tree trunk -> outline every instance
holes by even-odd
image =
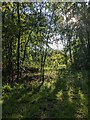
[[[42,74],[44,73],[42,72],[43,71],[43,56],[41,52],[41,66],[40,66],[41,68],[40,68],[40,73],[41,73],[41,75],[40,75],[40,81],[42,81]],[[42,51],[41,51],[42,52]]]
[[[20,19],[19,6],[19,1],[17,4],[17,9],[18,21],[18,42],[17,55],[17,83],[19,80],[19,73],[20,61]]]
[[[70,41],[71,37],[69,35],[69,41],[68,39],[69,45],[69,49],[70,61],[71,65],[72,63],[72,56],[71,45],[71,39]]]
[[[65,64],[67,68],[67,51],[65,49],[65,56],[64,54],[65,60]]]
[[[10,48],[9,52],[10,50],[9,59],[9,63],[10,75],[10,82],[13,83],[13,63],[12,50],[12,40],[14,39],[11,39],[10,42]]]

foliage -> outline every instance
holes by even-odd
[[[78,80],[78,74],[79,76],[84,75],[81,73],[80,73],[73,74],[69,74],[62,76],[61,80],[58,75],[58,77],[57,79],[53,79],[53,78],[50,80],[47,79],[45,83],[43,85],[38,93],[33,94],[31,90],[31,85],[26,84],[26,86],[20,83],[21,84],[15,84],[15,85],[12,89],[9,94],[5,90],[5,88],[2,89],[4,89],[3,98],[3,118],[33,118],[37,117],[42,118],[52,117],[69,118],[87,118],[88,113],[87,102],[88,101],[87,94],[85,94],[89,91],[87,91],[87,87],[85,87],[86,83],[86,81],[84,78],[78,81],[79,83],[78,82],[79,88],[75,83],[77,82],[74,82],[75,79]],[[35,90],[34,86],[32,86],[32,89]],[[85,83],[80,82],[82,81],[85,81]],[[71,110],[72,108],[72,112],[68,112]],[[33,85],[33,82],[32,83]],[[6,96],[8,97],[5,97]]]
[[[3,85],[2,89],[3,95],[2,101],[3,105],[3,118],[29,118],[38,117],[42,119],[45,118],[53,118],[51,117],[58,118],[56,117],[65,118],[88,118],[88,107],[90,105],[87,101],[90,99],[87,93],[89,93],[90,73],[90,27],[89,29],[90,23],[90,3],[78,2],[58,2],[60,3],[55,2],[51,3],[47,2],[26,2],[22,3],[16,2],[3,2],[2,5],[2,79]],[[60,48],[59,44],[63,45],[63,49]],[[54,48],[54,42],[57,47],[57,49]]]

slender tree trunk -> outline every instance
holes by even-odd
[[[70,61],[72,65],[72,55],[71,44],[71,40],[70,42],[71,37],[69,35],[68,43],[69,41],[69,49]]]
[[[26,43],[24,48],[24,52],[22,61],[26,60],[25,59],[26,52],[27,46],[30,40],[30,36],[32,32],[32,29],[29,34],[28,39]]]
[[[13,38],[12,36],[10,43],[11,55],[10,54],[11,58],[11,83],[13,83],[13,55],[12,57],[13,50],[12,52],[13,48],[12,45],[13,47]],[[13,8],[12,17],[12,22],[13,20],[13,16],[14,10]]]
[[[65,49],[65,56],[64,54],[65,59],[65,63],[67,67],[67,53]]]
[[[41,63],[41,66],[40,66],[40,73],[41,73],[41,75],[40,75],[40,81],[42,81],[42,74],[44,73],[42,71],[43,70],[43,56],[41,52],[41,62],[40,62]],[[42,51],[41,51],[42,52]]]
[[[71,48],[69,49],[70,55],[70,61],[72,64],[72,57]]]
[[[11,78],[10,82],[13,83],[13,63],[12,50],[12,40],[14,39],[11,39],[10,42],[10,53],[9,60],[10,68],[9,66],[10,72],[10,77],[11,75],[10,80]]]
[[[17,83],[19,80],[19,74],[20,62],[20,19],[19,6],[19,1],[17,4],[17,9],[18,21],[18,42],[17,55]]]
[[[44,82],[44,74],[45,72],[44,71],[46,58],[47,53],[47,49],[46,47],[45,54],[43,59],[42,70],[42,85]]]
[[[45,52],[43,52],[41,64],[41,73],[42,85],[44,82],[44,78],[45,68],[44,70],[45,66],[45,63],[47,55],[47,48],[49,37],[49,33],[46,34],[48,34],[46,42],[46,47]],[[51,17],[50,26],[51,24],[53,19],[54,11],[53,9],[53,12]],[[55,4],[53,4],[54,9],[55,9],[55,5],[54,7]],[[51,31],[51,26],[49,28]]]

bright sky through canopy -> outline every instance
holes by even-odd
[[[63,50],[63,44],[59,43],[61,42],[59,40],[58,43],[53,42],[52,44],[49,44],[50,47],[55,50]]]

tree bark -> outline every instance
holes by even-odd
[[[17,55],[17,83],[19,80],[19,73],[20,61],[20,16],[19,9],[20,5],[19,7],[19,1],[17,4],[17,9],[18,21],[18,42]]]

